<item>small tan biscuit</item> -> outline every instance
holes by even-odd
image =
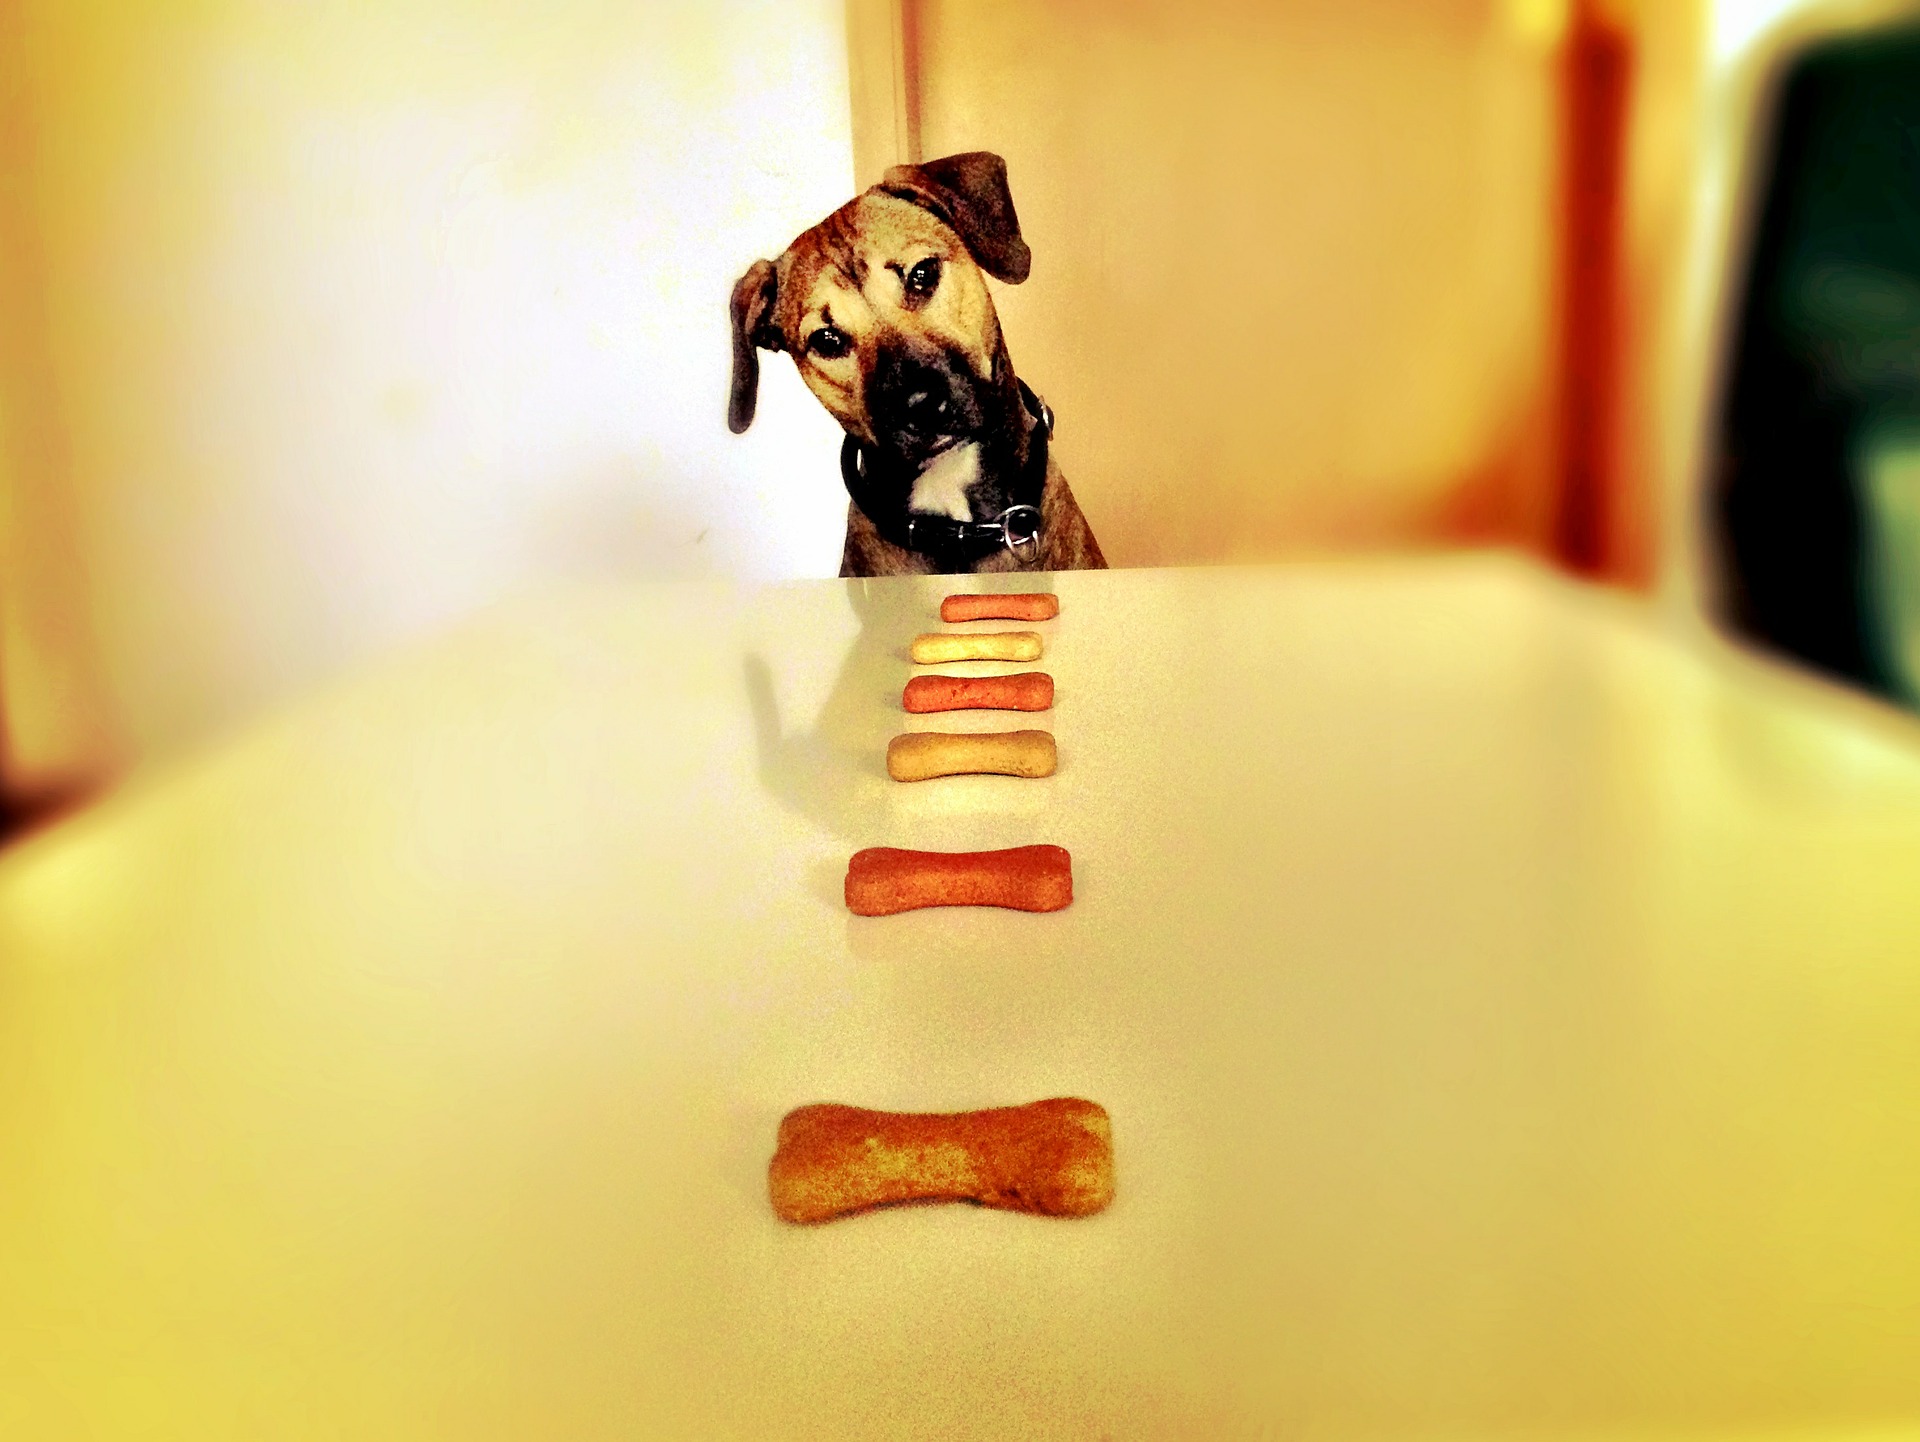
[[[834,1104],[809,1105],[788,1113],[779,1126],[776,1152],[769,1166],[769,1195],[776,1215],[792,1223],[817,1223],[877,1207],[913,1202],[967,1202],[993,1208],[1055,1216],[1082,1217],[1102,1211],[1113,1199],[1114,1183],[1110,1117],[1100,1105],[1077,1098],[1055,1098],[1019,1106],[950,1114],[891,1113]]]
[[[1050,593],[1024,593],[1020,594],[952,594],[943,600],[940,614],[943,621],[951,623],[990,619],[1007,619],[1034,622],[1052,619],[1059,614],[1060,607],[1057,595]]]
[[[1000,733],[959,734],[926,732],[897,735],[889,744],[886,763],[892,780],[908,782],[962,774],[994,774],[1028,778],[1050,777],[1056,769],[1057,753],[1054,737],[1044,730],[1024,730]]]
[[[911,647],[912,658],[916,663],[927,664],[980,660],[1024,662],[1038,660],[1042,654],[1042,641],[1038,633],[1026,631],[966,634],[958,633],[928,633],[915,638]]]
[[[912,713],[929,713],[954,710],[985,709],[1040,711],[1051,709],[1054,699],[1054,678],[1043,672],[1024,672],[1004,676],[966,677],[939,675],[919,675],[908,679],[902,695],[903,710]]]
[[[990,906],[1038,912],[1060,910],[1071,904],[1073,893],[1070,853],[1057,845],[1032,845],[995,851],[947,853],[880,847],[861,850],[850,859],[844,890],[847,907],[858,916],[882,916],[928,906]]]

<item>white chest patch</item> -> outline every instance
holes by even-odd
[[[909,509],[920,513],[945,516],[963,522],[971,519],[969,489],[980,478],[978,444],[969,443],[952,447],[938,456],[915,480],[909,500]]]

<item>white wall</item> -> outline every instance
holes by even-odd
[[[1749,48],[1792,15],[1818,4],[1821,0],[1712,0],[1711,57],[1715,66],[1721,68],[1738,62]]]
[[[518,590],[568,578],[717,572],[752,577],[833,574],[845,521],[832,424],[792,377],[770,366],[758,424],[744,439],[726,432],[727,294],[736,275],[852,194],[852,163],[842,0],[384,0],[379,4],[196,0],[132,7],[110,0],[27,0],[7,60],[22,98],[9,161],[29,167],[27,295],[13,306],[16,382],[5,462],[0,567],[10,779],[18,787],[173,752],[376,651]],[[58,542],[78,566],[30,563]]]

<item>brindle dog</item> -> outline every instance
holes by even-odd
[[[1105,559],[1048,447],[1053,415],[1015,375],[984,275],[1015,284],[1025,280],[1031,267],[1000,156],[976,152],[888,170],[882,181],[798,237],[776,261],[757,260],[737,283],[732,294],[733,366],[729,426],[737,434],[750,426],[756,406],[759,348],[791,354],[802,380],[846,431],[841,468],[851,497],[841,576],[1105,568]]]

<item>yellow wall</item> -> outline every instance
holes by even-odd
[[[1641,585],[1652,585],[1684,544],[1674,529],[1667,490],[1677,429],[1690,425],[1689,398],[1697,393],[1701,358],[1684,342],[1684,311],[1702,277],[1694,267],[1702,170],[1701,105],[1708,81],[1709,33],[1714,20],[1708,5],[1612,0],[1615,20],[1633,36],[1635,67],[1628,125],[1621,261],[1621,384],[1616,483],[1609,494],[1606,520],[1615,575]],[[1691,473],[1683,484],[1696,496],[1702,480]]]
[[[1555,49],[1562,7],[1539,0],[1315,0],[1194,6],[1167,0],[922,0],[922,151],[927,156],[980,147],[1003,152],[1035,261],[1028,284],[999,292],[1015,366],[1059,411],[1061,459],[1110,559],[1133,565],[1543,534],[1549,487],[1556,140]]]
[[[752,434],[726,433],[726,296],[737,273],[845,199],[853,186],[841,1],[383,0],[376,4],[289,4],[282,0],[18,0],[0,8],[0,515],[0,635],[11,785],[49,787],[179,748],[382,647],[549,578],[721,571],[750,575],[832,574],[844,526],[832,423],[796,388],[771,387]]]
[[[273,0],[18,0],[0,7],[0,662],[9,786],[54,787],[180,748],[387,645],[533,584],[585,575],[832,574],[844,515],[832,423],[777,360],[749,435],[726,435],[724,298],[735,275],[849,196],[862,113],[899,142],[894,0],[396,0],[380,5],[292,5]],[[1060,455],[1112,559],[1125,565],[1487,540],[1540,543],[1552,508],[1558,39],[1566,0],[1280,0],[1188,7],[1166,0],[915,0],[923,154],[986,146],[1005,153],[1036,260],[1031,283],[999,292],[1015,361],[1061,415]],[[1637,475],[1673,452],[1682,355],[1664,334],[1689,221],[1701,5],[1620,3],[1641,38],[1628,199],[1626,464]],[[1625,487],[1613,521],[1648,554],[1661,521],[1646,488]],[[854,77],[881,97],[849,118],[846,14],[853,15]]]

